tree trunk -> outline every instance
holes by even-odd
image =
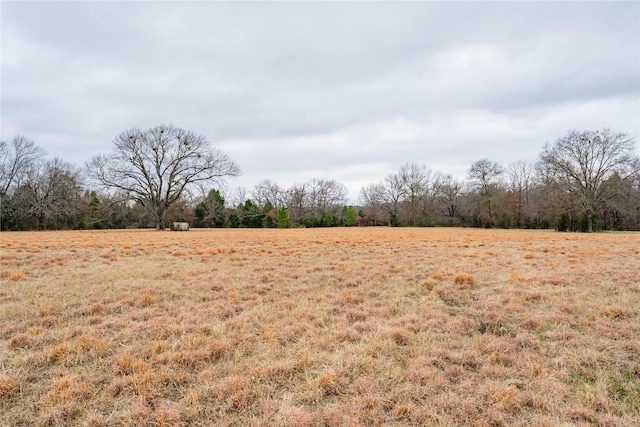
[[[44,215],[45,214],[41,214],[37,216],[37,223],[38,227],[37,227],[39,231],[43,231],[46,230],[47,225],[46,223],[46,219]]]
[[[160,206],[156,212],[157,219],[156,230],[164,230],[165,226],[166,209],[162,206]]]
[[[491,200],[490,196],[487,200],[488,211],[489,221],[492,229],[494,226],[494,222],[491,204]],[[484,227],[484,224],[483,225]]]

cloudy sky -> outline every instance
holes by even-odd
[[[1,2],[1,138],[8,141],[16,134],[28,136],[53,155],[80,166],[94,154],[110,152],[114,136],[129,128],[170,124],[199,133],[237,162],[244,175],[229,181],[230,187],[252,187],[267,178],[285,187],[315,178],[332,179],[345,184],[353,201],[362,186],[379,181],[408,161],[463,178],[472,163],[484,157],[504,165],[517,160],[535,161],[545,142],[553,142],[573,129],[594,130],[608,127],[640,137],[640,2],[234,2]]]

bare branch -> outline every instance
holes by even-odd
[[[624,133],[615,133],[606,128],[600,131],[570,131],[565,137],[558,139],[552,147],[546,145],[540,157],[540,163],[546,167],[557,179],[562,181],[569,192],[574,192],[579,198],[583,213],[589,221],[588,231],[592,231],[592,224],[593,218],[603,204],[616,194],[614,185],[634,173],[634,165],[638,160],[634,154],[635,144],[635,139]],[[619,179],[612,179],[615,175]]]
[[[226,154],[212,147],[204,137],[176,127],[161,125],[144,131],[136,128],[125,131],[114,139],[114,151],[107,156],[96,156],[87,163],[88,175],[105,189],[118,189],[131,194],[131,199],[140,202],[148,211],[156,216],[158,228],[164,227],[166,210],[186,193],[191,193],[194,188],[206,182],[215,182],[227,176],[235,176],[240,174],[240,169]]]

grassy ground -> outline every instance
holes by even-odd
[[[474,426],[640,426],[640,233],[567,234],[541,231],[442,229],[337,228],[292,230],[193,230],[181,233],[140,230],[0,234],[0,425],[168,426],[173,425],[377,426],[381,425]]]

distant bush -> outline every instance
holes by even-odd
[[[438,224],[435,220],[427,218],[421,218],[416,221],[416,226],[421,227],[434,227],[438,226]]]
[[[501,216],[500,220],[498,224],[500,228],[502,228],[506,229],[511,228],[512,224],[511,223],[511,219],[509,213],[506,211],[504,211]]]
[[[355,209],[353,206],[348,206],[344,208],[343,213],[343,224],[348,227],[352,226],[356,224],[356,217],[357,217]]]
[[[558,219],[556,229],[560,232],[564,232],[568,231],[570,223],[569,219],[569,215],[565,212],[560,215]]]
[[[320,226],[329,227],[333,227],[337,225],[338,221],[336,214],[332,211],[329,211],[325,212],[320,222]]]

